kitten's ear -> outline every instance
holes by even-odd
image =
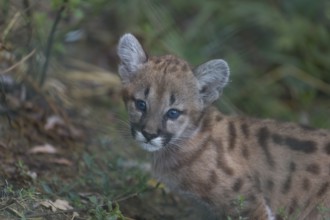
[[[138,41],[133,35],[128,33],[128,34],[123,35],[119,41],[117,52],[121,62],[119,66],[119,74],[122,80],[123,84],[126,84],[130,82],[137,72],[147,60],[147,57],[141,45]]]
[[[228,82],[229,78],[229,73],[230,75],[228,64],[223,60],[219,59],[215,59],[207,62],[197,67],[193,70],[194,74],[199,81],[200,89],[200,94],[205,106],[209,105],[217,99],[222,92],[223,89]]]

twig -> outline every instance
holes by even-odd
[[[131,198],[133,198],[139,195],[141,193],[139,192],[131,194],[130,194],[121,198],[116,199],[111,202],[114,202],[116,203],[121,202],[127,200]]]
[[[28,39],[28,45],[30,45],[32,33],[32,24],[31,26],[32,18],[32,14],[29,0],[22,0],[22,1],[24,8],[24,9],[27,19],[26,18],[28,33],[28,37],[27,35]]]
[[[36,49],[32,50],[29,54],[24,57],[18,62],[13,65],[5,70],[0,72],[0,75],[8,72],[14,69],[21,64],[31,57],[33,54],[34,56],[35,50]]]
[[[10,200],[5,203],[7,204],[3,204],[5,205],[0,206],[0,211],[7,209],[8,207],[14,204],[15,204],[16,201],[12,199],[10,199]]]
[[[296,68],[294,68],[298,71],[291,72],[291,74],[297,76],[295,77],[299,78],[306,83],[316,88],[325,93],[330,94],[330,85],[317,78],[310,75],[300,69]]]
[[[44,83],[48,67],[53,44],[54,40],[55,32],[63,13],[66,8],[66,3],[69,1],[67,0],[63,0],[63,4],[62,5],[58,11],[54,22],[49,35],[47,43],[46,50],[45,54],[46,58],[44,65],[42,69],[39,84],[39,86],[42,86]]]
[[[262,79],[266,84],[270,84],[279,80],[283,78],[287,75],[290,75],[297,78],[298,79],[315,88],[327,94],[330,94],[330,84],[327,83],[317,78],[312,76],[305,72],[301,69],[295,66],[281,66],[271,71],[267,77],[271,76],[271,79],[266,80]]]
[[[4,42],[8,34],[16,22],[20,14],[19,12],[16,12],[14,16],[11,20],[10,22],[3,32],[2,41]]]
[[[12,214],[13,214],[18,217],[20,218],[18,219],[22,219],[24,217],[22,213],[21,213],[17,210],[13,208],[9,207],[7,207],[7,211],[8,211]]]

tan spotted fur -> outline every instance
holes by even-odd
[[[126,33],[120,40],[117,51],[121,61],[119,72],[123,85],[123,97],[129,113],[129,117],[133,137],[138,141],[143,148],[151,152],[153,156],[153,172],[156,177],[175,191],[191,195],[209,205],[219,217],[236,219],[240,218],[255,219],[330,219],[330,131],[310,128],[291,123],[282,123],[271,120],[262,120],[224,115],[211,105],[220,95],[229,78],[229,68],[224,60],[212,60],[193,69],[186,61],[171,55],[156,57],[148,57],[135,37]]]

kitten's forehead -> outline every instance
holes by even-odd
[[[166,56],[156,57],[151,57],[148,61],[148,65],[155,71],[157,71],[166,74],[187,74],[192,71],[191,70],[189,64],[185,61],[175,56],[171,55],[164,55]]]
[[[195,99],[198,94],[198,82],[191,69],[188,63],[185,61],[172,55],[167,55],[159,57],[153,57],[149,58],[137,75],[135,79],[132,83],[133,90],[132,91],[134,94],[139,96],[139,98],[150,99],[154,100],[155,102],[162,101],[166,100],[165,103],[174,103],[174,101],[187,101],[191,99]]]

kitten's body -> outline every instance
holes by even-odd
[[[281,123],[274,121],[225,116],[211,106],[228,81],[229,73],[227,64],[222,60],[212,60],[192,70],[186,62],[173,56],[153,57],[148,59],[138,41],[131,34],[123,35],[117,50],[121,59],[120,73],[124,87],[123,92],[125,102],[129,112],[133,137],[147,150],[152,152],[154,157],[153,166],[154,175],[171,188],[193,196],[200,199],[211,207],[219,216],[244,217],[251,219],[272,219],[276,218],[315,219],[330,218],[329,210],[320,210],[320,206],[330,208],[330,132],[325,130],[315,130],[290,123]]]

